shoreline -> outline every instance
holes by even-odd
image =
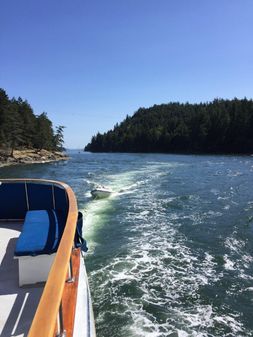
[[[23,164],[41,164],[53,162],[58,161],[68,160],[69,158],[64,152],[54,151],[50,151],[42,149],[42,150],[27,149],[25,150],[14,150],[13,152],[13,156],[8,155],[0,153],[0,168],[8,166]]]

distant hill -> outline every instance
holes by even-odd
[[[85,147],[85,151],[98,152],[123,152],[180,153],[253,153],[253,101],[246,99],[236,99],[230,100],[216,99],[212,102],[196,104],[191,104],[171,103],[158,105],[148,108],[141,108],[131,117],[127,116],[125,120],[111,130],[103,134],[99,133],[91,138],[91,142]]]

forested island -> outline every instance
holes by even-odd
[[[131,117],[127,116],[123,122],[115,125],[113,129],[103,134],[99,133],[91,138],[91,142],[85,147],[84,151],[99,152],[123,152],[178,153],[201,153],[230,154],[234,153],[243,154],[253,154],[253,101],[248,99],[235,99],[231,100],[216,99],[211,102],[195,104],[185,103],[171,103],[158,105],[148,108],[141,108]]]
[[[0,89],[0,164],[35,162],[40,162],[64,159],[66,159],[66,156],[62,154],[64,141],[63,134],[64,126],[59,126],[54,130],[52,123],[45,112],[38,115],[34,114],[33,110],[28,102],[20,97],[18,99],[12,98],[10,99],[4,89]]]

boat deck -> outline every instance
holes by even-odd
[[[7,337],[14,336],[16,337],[27,336],[31,324],[43,290],[44,284],[41,284],[30,286],[19,287],[18,282],[18,260],[14,258],[14,253],[16,242],[22,228],[22,223],[4,223],[0,222],[0,337]]]

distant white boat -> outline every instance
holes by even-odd
[[[102,187],[98,187],[91,191],[91,193],[92,197],[98,199],[105,198],[109,197],[112,193],[112,190],[111,189],[104,186],[100,186]]]

